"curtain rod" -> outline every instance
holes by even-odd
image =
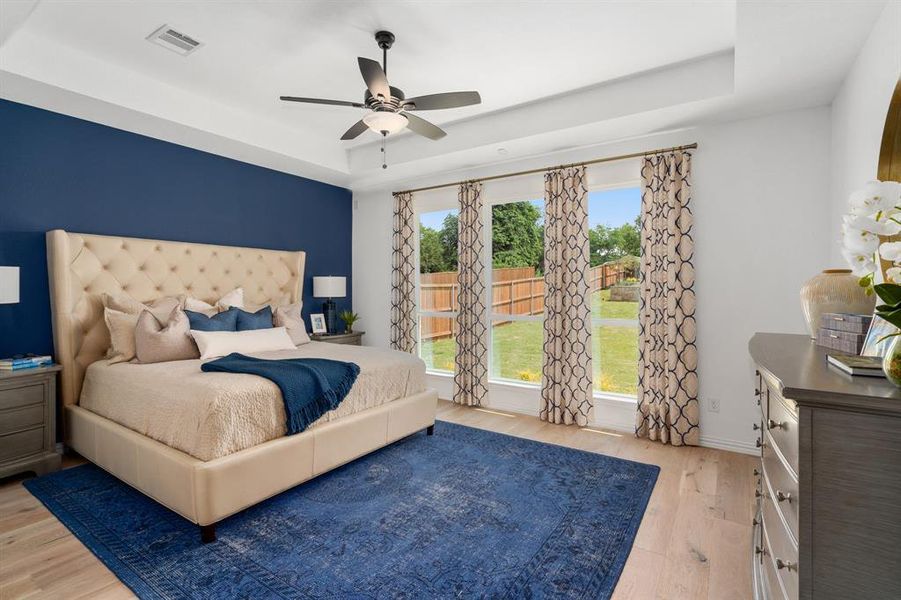
[[[516,172],[489,176],[411,189],[394,193],[412,193],[457,186],[470,181],[478,181],[482,182],[544,172],[555,169],[589,165],[641,157],[653,154],[672,152],[679,150],[695,149],[698,147],[697,143],[692,143],[684,145],[608,157],[550,167],[538,168]]]

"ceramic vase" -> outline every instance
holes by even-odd
[[[810,336],[815,339],[820,323],[822,314],[831,313],[872,314],[875,306],[876,299],[875,295],[867,296],[864,288],[859,286],[857,277],[853,275],[849,269],[827,269],[807,281],[802,287],[800,293],[802,308]]]
[[[887,379],[896,386],[901,387],[901,335],[895,335],[891,340],[883,359],[882,367]]]

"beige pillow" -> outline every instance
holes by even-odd
[[[111,345],[108,354],[110,365],[135,359],[135,331],[138,315],[123,312],[107,308],[104,311],[104,319],[110,333]]]
[[[246,354],[280,350],[293,350],[295,346],[285,329],[280,327],[273,328],[241,331],[207,331],[191,330],[200,352],[201,359],[207,359],[221,357],[235,352]]]
[[[202,300],[190,297],[186,299],[184,307],[185,309],[211,316],[227,309],[231,307],[244,308],[244,289],[239,287],[231,291],[224,295],[212,305]]]
[[[194,359],[199,358],[199,352],[190,332],[190,322],[182,309],[175,308],[171,313],[165,325],[148,310],[143,311],[137,319],[134,335],[135,343],[135,353],[138,361],[142,363],[152,363]]]
[[[156,300],[149,305],[144,304],[123,293],[114,295],[104,294],[100,297],[104,307],[104,318],[110,333],[110,347],[107,354],[111,364],[133,360],[135,356],[135,347],[134,332],[139,314],[147,309],[159,319],[166,320],[173,310],[180,307],[184,301],[184,296],[167,297]]]
[[[276,307],[273,313],[274,326],[279,327],[285,327],[288,334],[296,346],[308,343],[311,341],[307,333],[304,322],[301,315],[302,303],[298,302],[293,304]]]

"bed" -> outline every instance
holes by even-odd
[[[54,230],[47,233],[48,257],[55,352],[62,367],[60,387],[64,411],[64,442],[82,456],[199,526],[203,541],[215,540],[215,523],[263,500],[422,429],[432,432],[437,406],[437,392],[425,388],[423,363],[417,358],[395,351],[312,342],[292,350],[257,355],[266,358],[312,356],[357,362],[362,370],[345,402],[298,435],[285,436],[284,409],[278,388],[267,380],[250,375],[200,372],[200,360],[150,364],[110,364],[103,358],[109,343],[100,294],[124,292],[143,303],[167,295],[188,294],[202,299],[214,298],[236,287],[243,287],[248,305],[287,304],[301,300],[305,253],[83,234]]]

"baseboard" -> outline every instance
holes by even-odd
[[[705,436],[702,435],[700,439],[700,445],[704,447],[735,452],[760,457],[760,451],[754,444],[745,442],[720,438]]]

